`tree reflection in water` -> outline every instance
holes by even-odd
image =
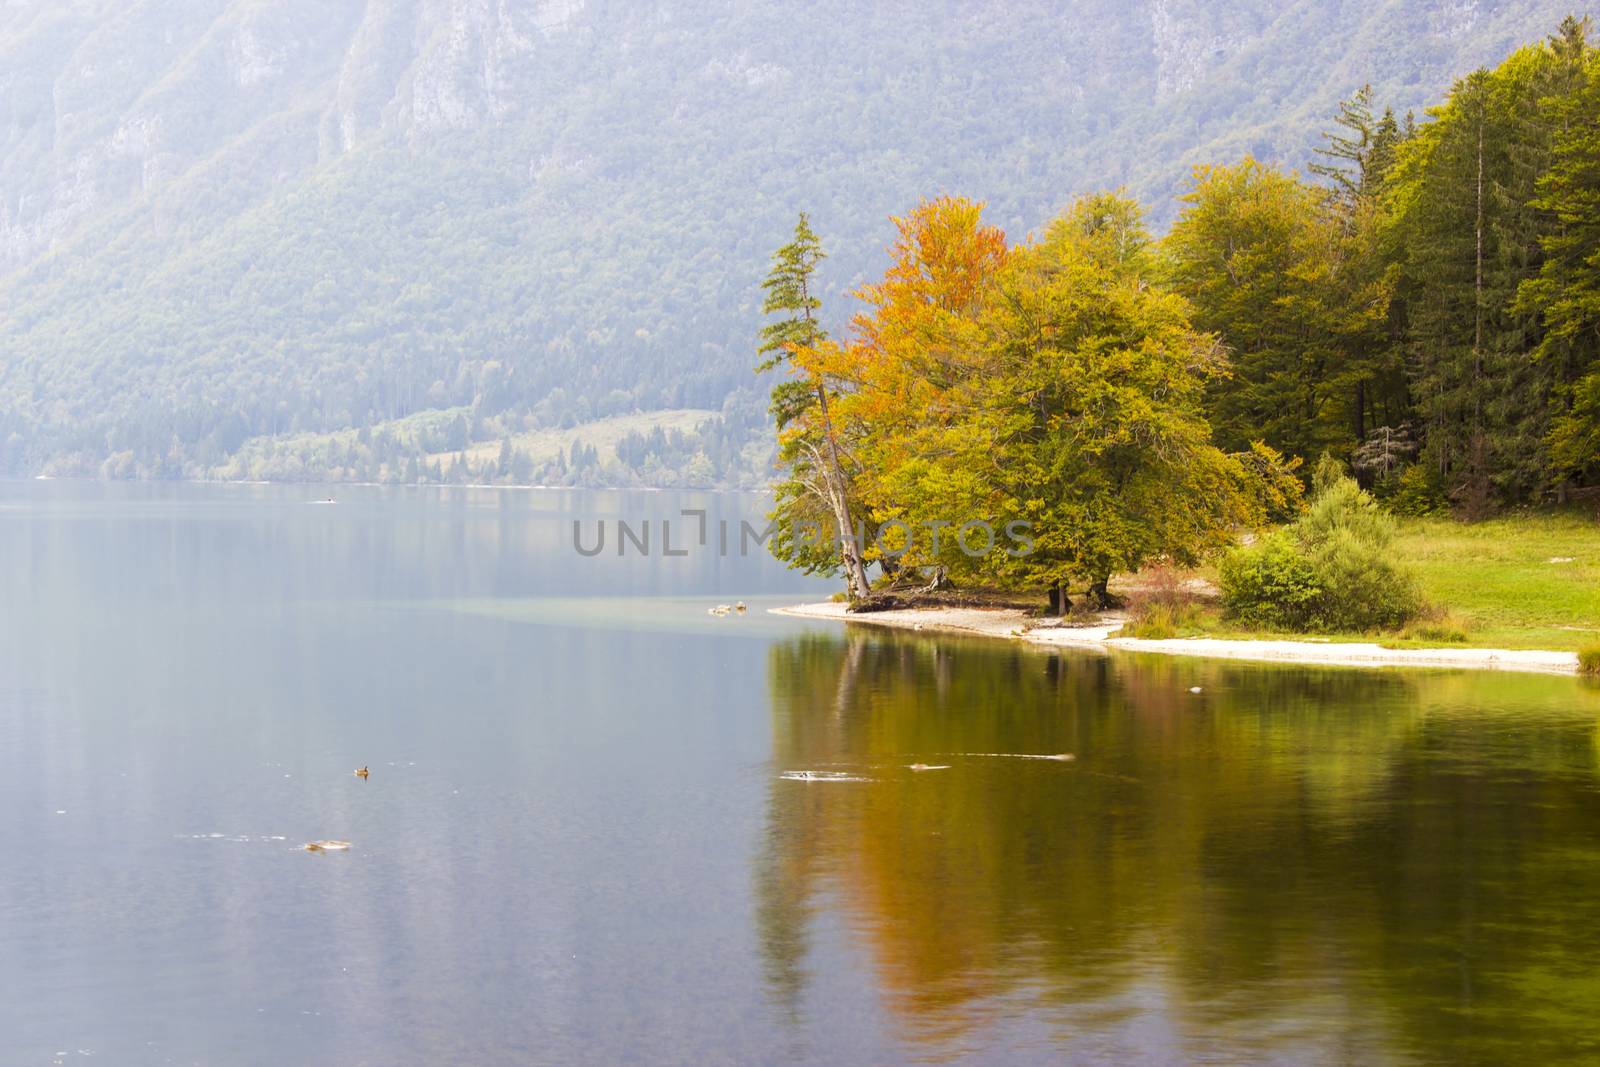
[[[819,908],[836,911],[872,958],[881,994],[908,1038],[937,1051],[980,1040],[986,1020],[1024,1011],[1043,1012],[1062,1050],[1090,1046],[1100,1030],[1151,1012],[1186,1055],[1271,1056],[1307,1053],[1346,1059],[1545,1059],[1600,1048],[1600,982],[1589,973],[1600,948],[1600,798],[1595,725],[1600,693],[1570,678],[1256,666],[1174,658],[1051,653],[1007,644],[856,633],[804,635],[774,646],[769,657],[774,745],[767,831],[757,870],[760,933],[771,995],[795,1019],[805,1013],[807,936]],[[784,769],[847,771],[866,782],[798,782],[775,777]],[[971,753],[1075,753],[1075,762],[1009,759]],[[916,773],[912,763],[949,764],[950,770]]]

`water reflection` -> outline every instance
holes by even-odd
[[[1587,969],[1600,954],[1600,831],[1595,722],[1600,696],[1567,678],[1293,669],[1172,659],[1081,656],[915,637],[806,634],[770,648],[774,768],[847,771],[867,782],[772,781],[764,846],[757,867],[758,920],[770,997],[793,1019],[806,1014],[809,935],[825,917],[838,916],[870,955],[879,992],[908,1040],[936,1058],[980,1048],[992,1023],[1018,1017],[1019,1000],[1050,1024],[1040,1040],[1059,1053],[1353,1060],[1557,1058],[1582,1055],[1600,1045],[1600,982]],[[1069,753],[1075,762],[1016,760],[964,753]],[[908,770],[917,762],[951,766],[937,773]]]
[[[858,635],[760,610],[821,595],[770,561],[711,555],[574,559],[563,540],[575,515],[758,515],[754,498],[340,489],[338,506],[309,506],[315,488],[0,484],[0,807],[0,1063],[41,1064],[81,1047],[114,1064],[900,1062],[909,1055],[994,1061],[1545,1060],[1593,1053],[1595,817],[1597,691],[1560,678],[1301,670],[1044,654],[1009,645]],[[314,857],[298,847],[320,837],[352,840],[351,852]],[[743,599],[747,617],[712,618],[706,606]],[[969,755],[1070,753],[1074,762]],[[779,779],[807,769],[865,781]]]

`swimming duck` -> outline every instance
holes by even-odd
[[[354,775],[360,778],[365,779],[369,777],[369,770],[367,766],[363,766],[353,771]]]

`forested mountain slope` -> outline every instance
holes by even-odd
[[[885,217],[926,195],[954,191],[990,202],[989,218],[1019,235],[1039,225],[1079,191],[1124,185],[1166,221],[1192,163],[1253,155],[1298,165],[1338,101],[1364,82],[1399,112],[1436,101],[1455,77],[1551,31],[1571,4],[1526,0],[1340,2],[814,3],[581,0],[0,0],[0,473],[94,473],[164,477],[217,471],[251,438],[379,426],[423,412],[465,409],[494,436],[638,410],[722,407],[733,391],[750,388],[761,273],[801,208],[810,211],[832,255],[824,271],[834,319],[844,315],[844,294],[881,265]]]

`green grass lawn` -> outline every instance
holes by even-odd
[[[1600,518],[1574,512],[1543,513],[1461,524],[1447,518],[1404,518],[1394,553],[1416,569],[1426,599],[1443,619],[1421,619],[1401,633],[1286,633],[1249,629],[1223,618],[1214,594],[1216,565],[1194,572],[1214,590],[1176,619],[1166,619],[1150,628],[1149,637],[1222,637],[1255,640],[1376,641],[1391,648],[1520,648],[1579,649],[1600,647]],[[1136,602],[1149,581],[1148,574],[1134,574],[1117,585]],[[1134,624],[1130,636],[1142,629]]]
[[[1402,519],[1395,553],[1415,566],[1430,605],[1446,613],[1445,627],[1460,630],[1465,641],[1430,639],[1424,635],[1340,633],[1312,635],[1269,632],[1238,627],[1221,618],[1215,608],[1204,610],[1178,627],[1178,636],[1378,642],[1390,647],[1477,647],[1575,650],[1600,643],[1600,519],[1579,513],[1532,513],[1469,524],[1444,518]],[[1200,575],[1214,582],[1215,568],[1208,568]]]
[[[1467,525],[1446,519],[1404,520],[1396,550],[1415,564],[1429,600],[1466,621],[1468,644],[1491,647],[1573,649],[1600,641],[1600,522],[1590,515],[1570,514],[1525,514]]]

